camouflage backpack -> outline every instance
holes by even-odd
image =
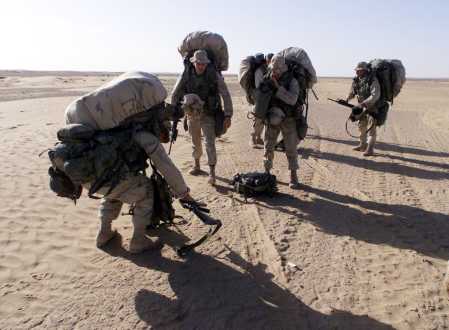
[[[48,155],[52,165],[49,170],[50,180],[50,187],[58,196],[65,197],[75,200],[80,197],[82,185],[89,184],[88,197],[95,198],[94,194],[105,185],[109,187],[108,194],[117,185],[120,179],[120,175],[128,172],[135,173],[142,171],[148,166],[146,162],[147,158],[145,151],[132,141],[133,129],[114,129],[102,131],[96,131],[88,126],[80,124],[71,124],[59,130],[57,134],[59,141],[54,148],[49,150]]]

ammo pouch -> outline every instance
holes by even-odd
[[[234,191],[244,195],[245,198],[254,196],[263,195],[273,196],[277,191],[277,185],[276,176],[268,173],[251,172],[242,174],[238,173],[234,176],[232,183],[234,187]]]
[[[150,226],[154,228],[160,227],[161,223],[172,224],[175,216],[175,211],[172,205],[173,203],[173,196],[169,189],[167,182],[155,168],[153,165],[153,173],[150,179],[153,185],[154,192],[154,196],[153,213],[150,222]]]

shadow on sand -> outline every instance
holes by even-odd
[[[358,316],[344,311],[335,310],[329,315],[315,311],[300,301],[286,289],[273,282],[272,274],[268,273],[264,264],[252,265],[229,248],[225,263],[210,256],[193,253],[186,259],[178,261],[162,257],[159,251],[149,252],[138,255],[131,255],[121,247],[120,241],[116,240],[105,251],[112,255],[127,259],[141,267],[168,273],[168,282],[176,297],[168,297],[146,289],[140,289],[135,295],[135,309],[139,318],[154,329],[324,329],[394,329],[365,315]],[[181,244],[175,240],[184,241],[186,237],[169,231],[170,244]]]
[[[383,173],[385,172],[395,174],[416,178],[431,180],[449,180],[449,165],[432,162],[414,160],[402,157],[390,155],[385,155],[376,153],[377,156],[382,156],[402,161],[409,161],[418,164],[443,169],[443,171],[424,169],[410,166],[402,164],[382,161],[375,157],[366,158],[362,158],[340,154],[318,151],[308,148],[302,148],[297,151],[305,160],[310,156],[316,159],[321,159],[349,165]]]
[[[301,190],[317,195],[311,201],[298,199],[293,196],[280,193],[274,198],[264,198],[253,202],[259,206],[298,217],[314,224],[324,231],[336,235],[349,236],[355,239],[375,244],[384,244],[403,249],[410,249],[425,255],[445,260],[449,259],[449,242],[447,238],[447,232],[449,232],[449,217],[445,214],[428,211],[414,206],[387,204],[361,200],[350,196],[303,185]],[[363,212],[360,208],[367,210]]]
[[[425,149],[422,149],[418,147],[399,144],[388,143],[382,142],[376,142],[375,149],[381,150],[387,152],[393,152],[411,154],[422,156],[435,157],[445,158],[449,157],[449,153],[433,151]],[[357,145],[359,141],[351,140],[346,140],[316,135],[308,135],[307,138],[326,141],[353,146]]]

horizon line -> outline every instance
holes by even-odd
[[[8,69],[4,70],[0,69],[0,78],[5,78],[1,76],[9,74],[14,73],[18,76],[22,73],[26,73],[30,74],[41,75],[48,73],[58,73],[61,75],[85,75],[83,76],[106,75],[108,76],[113,75],[118,75],[123,73],[127,71],[109,71],[85,70],[87,71],[79,70],[39,70],[17,69]],[[411,80],[449,80],[449,77],[406,77],[406,79]],[[355,76],[341,76],[324,75],[316,77],[321,78],[346,79],[351,79]],[[182,72],[148,72],[157,75],[179,76]],[[224,76],[237,76],[239,73],[223,73]]]

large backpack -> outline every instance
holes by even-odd
[[[290,47],[285,49],[278,53],[284,57],[288,66],[289,66],[289,71],[291,71],[296,79],[299,80],[305,79],[305,87],[310,90],[317,81],[316,72],[308,55],[305,50],[297,47]]]
[[[219,34],[207,31],[197,31],[188,34],[181,43],[177,49],[183,58],[185,64],[190,64],[189,60],[195,51],[201,49],[205,50],[208,54],[208,56],[218,72],[220,72],[228,70],[229,62],[228,47],[223,37]]]
[[[374,59],[369,63],[373,73],[377,78],[381,87],[381,96],[382,100],[388,102],[393,103],[394,98],[399,94],[406,80],[406,72],[404,67],[401,61],[396,59],[387,60],[383,59]]]
[[[254,91],[255,89],[255,73],[258,68],[267,63],[263,54],[259,53],[259,54],[248,56],[241,61],[239,70],[238,79],[240,85],[246,93],[246,97],[249,104],[254,105],[255,103]]]
[[[92,92],[80,97],[68,106],[65,113],[65,120],[68,125],[58,131],[57,135],[59,142],[48,154],[53,167],[49,169],[50,181],[50,187],[57,195],[70,198],[75,200],[79,198],[81,185],[88,184],[90,197],[103,186],[109,186],[111,190],[118,183],[119,175],[122,171],[137,172],[144,170],[147,166],[145,153],[137,144],[133,142],[132,135],[138,127],[147,129],[158,136],[159,120],[159,110],[163,107],[167,92],[157,77],[145,72],[129,72],[121,75]]]

